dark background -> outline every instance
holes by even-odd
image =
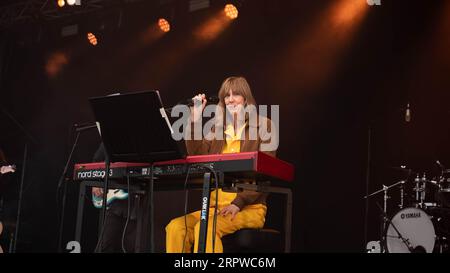
[[[248,79],[258,104],[280,104],[280,142],[278,157],[296,165],[296,178],[292,185],[294,196],[294,210],[292,247],[294,252],[363,252],[365,248],[365,208],[364,195],[396,182],[401,175],[389,167],[404,165],[432,177],[437,173],[436,159],[450,167],[449,142],[449,87],[450,5],[445,1],[408,0],[382,1],[380,6],[359,5],[356,12],[347,4],[358,0],[314,1],[241,0],[238,19],[232,22],[215,39],[203,39],[195,35],[197,27],[223,7],[223,1],[213,1],[209,9],[188,13],[186,1],[178,0],[161,5],[158,1],[112,1],[109,7],[81,15],[46,21],[38,16],[33,20],[10,25],[2,29],[0,51],[0,103],[3,110],[0,116],[0,143],[11,162],[16,162],[21,168],[24,146],[28,142],[28,158],[17,252],[57,252],[59,203],[57,203],[56,188],[73,141],[72,124],[94,121],[87,98],[118,92],[122,93],[158,89],[165,105],[172,105],[203,90],[215,95],[226,76],[243,75]],[[163,246],[164,226],[170,217],[182,214],[183,201],[179,192],[157,194],[160,215],[156,224],[161,228],[157,236],[159,246]],[[8,232],[13,232],[17,206],[19,175],[9,179],[4,191],[4,218],[9,224]],[[99,137],[94,129],[83,133],[72,162],[89,162],[99,143]],[[69,180],[68,201],[65,220],[64,243],[73,239],[78,186]],[[369,201],[367,240],[379,240],[379,212],[375,202],[383,203],[380,195]],[[151,24],[166,10],[172,10],[172,31],[157,38]],[[88,220],[85,227],[90,249],[95,237],[97,211],[87,206]],[[282,202],[274,198],[269,210],[268,223],[279,227]],[[79,24],[78,36],[61,37],[60,32],[62,25]],[[94,47],[87,42],[86,34],[89,30],[96,34],[100,44]],[[395,214],[397,200],[393,189],[388,213]],[[405,108],[409,101],[411,109],[411,122],[405,122]],[[368,159],[370,157],[370,178],[368,188],[366,179]],[[24,127],[21,131],[11,117]],[[48,67],[57,67],[52,74]]]

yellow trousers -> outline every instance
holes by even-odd
[[[198,252],[198,244],[200,224],[200,211],[195,211],[195,212],[173,219],[166,227],[166,253],[178,253],[183,252],[188,253],[192,252],[192,247],[194,243],[194,252]],[[226,235],[233,233],[239,229],[248,228],[262,228],[264,225],[267,207],[262,204],[256,204],[254,205],[246,206],[245,208],[236,214],[235,218],[231,221],[231,215],[224,216],[218,215],[217,216],[214,253],[223,253],[223,248],[221,238]],[[210,208],[207,234],[206,251],[208,253],[213,253],[212,239],[214,208]],[[183,241],[185,237],[186,237],[183,250]],[[218,211],[223,207],[219,206]],[[185,235],[187,230],[187,235]]]

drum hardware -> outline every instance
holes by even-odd
[[[400,187],[399,185],[400,191],[400,202],[399,207],[401,210],[404,206],[404,185],[405,181],[400,181],[404,183],[400,183]]]
[[[427,181],[426,177],[425,173],[424,173],[421,179],[422,191],[421,189],[420,196],[420,202],[422,209],[425,205],[426,192],[426,188],[428,180]]]
[[[446,170],[445,171],[445,166],[438,160],[435,161],[435,162],[439,167],[441,170],[441,177],[442,177],[444,173]]]
[[[446,169],[444,165],[439,162],[441,161],[437,160],[436,159],[436,164],[440,166],[441,172],[437,182],[438,182],[439,190],[440,193],[450,192],[450,169]]]
[[[383,192],[383,199],[384,203],[375,202],[381,212],[380,215],[381,233],[379,239],[368,243],[366,247],[366,252],[371,253],[450,253],[450,169],[446,169],[439,161],[436,161],[440,168],[440,172],[433,176],[427,178],[428,173],[414,172],[403,167],[390,167],[407,173],[408,177],[402,177],[403,180],[389,186],[383,185],[381,189],[365,196],[367,198]],[[396,207],[400,208],[394,215],[388,211],[388,201],[393,193],[388,191],[394,186],[399,186],[400,199],[396,201]]]
[[[381,253],[381,246],[380,241],[371,241],[367,243],[366,248],[366,252],[369,253]]]
[[[441,168],[441,172],[439,177],[436,177],[438,190],[435,194],[435,197],[437,201],[439,207],[446,208],[450,208],[450,169],[446,169],[440,164]]]
[[[450,209],[441,207],[439,206],[427,208],[426,212],[430,215],[430,218],[433,224],[436,229],[435,252],[440,253],[450,253]]]
[[[387,201],[390,197],[388,195],[388,189],[398,186],[399,184],[402,190],[404,182],[406,181],[402,180],[389,186],[383,185],[382,186],[383,188],[363,197],[366,199],[379,193],[383,192],[383,208],[381,208],[377,201],[376,203],[377,205],[380,209],[382,213],[382,221],[381,232],[383,233],[386,228],[389,219],[387,216]],[[396,229],[398,233],[399,238],[400,238],[405,241],[404,242],[407,247],[410,247],[408,241],[404,239],[398,230]],[[384,251],[384,244],[382,243],[381,246],[381,253],[385,252]],[[403,191],[401,190],[401,200],[403,200]],[[384,238],[382,238],[382,242],[383,242],[384,242]]]
[[[389,186],[382,185],[383,187],[383,188],[372,193],[368,195],[364,196],[364,199],[368,198],[377,194],[381,192],[384,192],[384,194],[383,201],[384,199],[383,212],[385,212],[386,214],[387,208],[387,201],[390,197],[388,195],[388,191],[389,189],[398,185],[400,185],[401,189],[403,188],[403,183],[404,185],[406,181],[402,180]],[[402,201],[404,197],[403,194],[403,190],[400,191],[401,195],[400,197]]]
[[[419,176],[419,174],[418,173],[416,177],[414,180],[415,188],[414,186],[413,190],[415,193],[416,207],[424,208],[424,205],[426,185],[426,180],[425,173],[422,177],[421,179]]]
[[[439,253],[443,253],[449,248],[448,241],[446,237],[442,236],[443,237],[437,237],[436,239],[439,246]]]
[[[443,171],[439,179],[439,192],[447,193],[450,192],[450,169],[448,170]]]
[[[415,194],[413,205],[414,207],[423,209],[429,207],[433,207],[437,206],[434,194],[435,195],[437,188],[435,187],[439,187],[439,183],[435,180],[431,180],[427,179],[425,174],[420,178],[418,174],[414,180],[415,187],[412,190]],[[429,185],[433,187],[428,187],[427,184],[431,184]]]

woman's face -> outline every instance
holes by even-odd
[[[233,90],[230,89],[228,93],[225,97],[224,99],[226,107],[235,108],[239,106],[243,106],[245,102],[245,98],[241,95],[237,94],[233,94]]]

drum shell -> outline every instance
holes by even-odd
[[[407,253],[416,252],[413,250],[423,250],[428,253],[432,253],[435,245],[436,236],[434,226],[429,215],[424,210],[417,208],[408,207],[400,210],[391,218],[387,224],[384,235],[384,247],[386,252],[395,253]],[[396,228],[403,238],[409,242],[409,247],[405,244],[396,231]]]

